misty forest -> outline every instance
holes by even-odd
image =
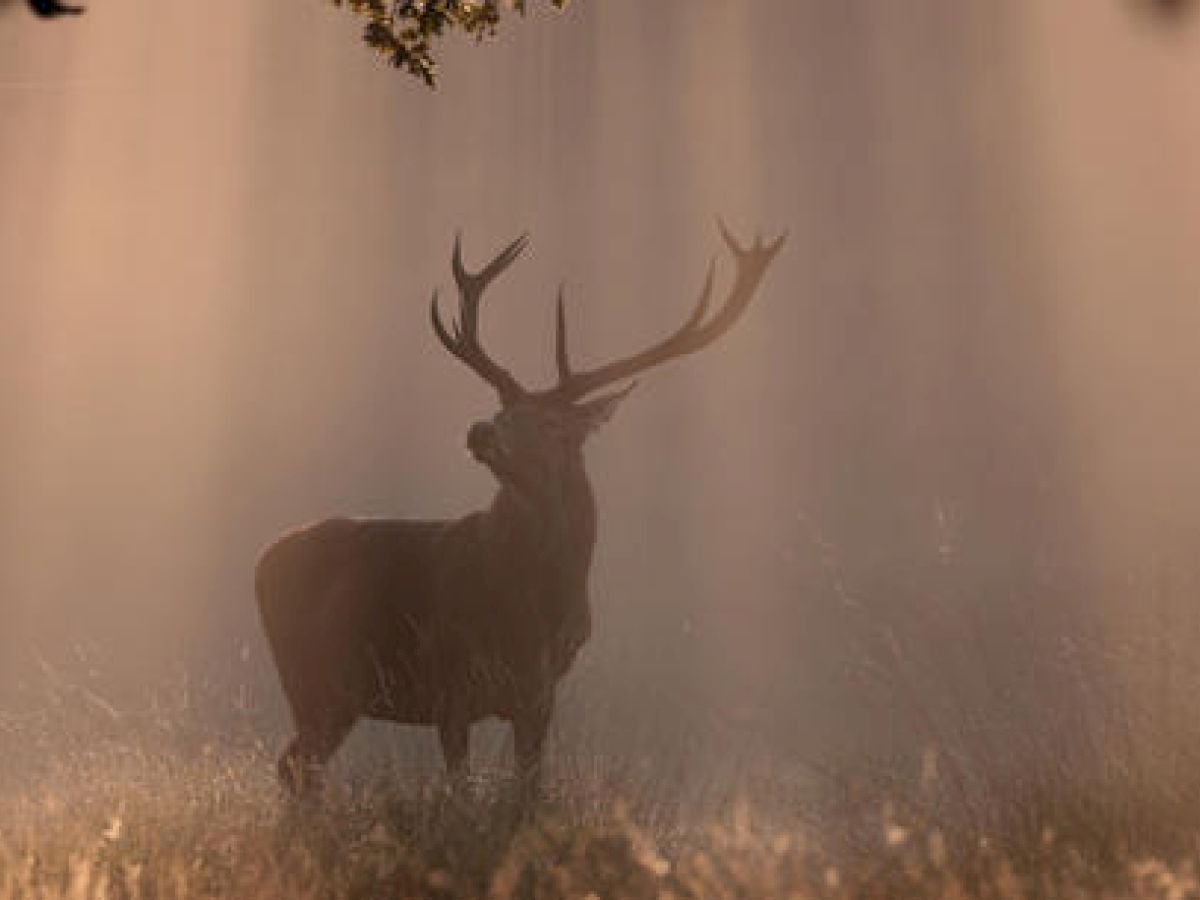
[[[1187,0],[255,0],[0,1],[0,900],[237,898],[1200,898],[1200,52],[1200,15]]]

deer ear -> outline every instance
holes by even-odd
[[[583,433],[588,433],[610,420],[620,402],[638,385],[636,381],[622,389],[582,403],[575,404],[574,408]]]

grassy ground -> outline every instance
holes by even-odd
[[[0,898],[253,898],[565,897],[628,898],[787,897],[1200,897],[1195,871],[1200,847],[1181,834],[1165,860],[1142,848],[1136,852],[1115,832],[1102,844],[1077,833],[1079,812],[1064,798],[1027,809],[1040,831],[984,834],[972,826],[951,827],[937,820],[943,797],[927,758],[924,777],[902,803],[869,794],[819,812],[793,805],[782,782],[775,791],[763,778],[703,809],[670,808],[650,796],[621,799],[600,779],[553,779],[534,813],[520,809],[503,774],[483,774],[453,793],[434,776],[393,773],[373,784],[340,782],[319,811],[294,809],[280,798],[267,755],[258,747],[177,754],[138,751],[115,745],[49,763],[20,783],[9,782],[0,816]],[[1097,816],[1116,814],[1102,802],[1088,808]],[[1066,831],[1055,830],[1054,815],[1062,817]]]
[[[76,680],[50,677],[26,703],[0,714],[0,898],[237,898],[713,898],[1200,897],[1200,657],[1191,652],[1197,623],[1148,618],[1143,635],[1126,627],[1117,638],[1056,639],[1033,610],[1005,626],[927,601],[922,614],[862,626],[863,642],[846,653],[866,676],[844,710],[873,725],[857,743],[802,760],[818,732],[800,715],[779,718],[799,739],[770,757],[758,755],[741,726],[712,733],[705,722],[683,727],[672,697],[637,700],[610,688],[566,706],[587,715],[559,715],[543,799],[532,811],[517,804],[497,742],[479,735],[481,774],[451,792],[437,775],[430,734],[356,734],[361,746],[392,748],[358,768],[342,764],[320,809],[297,809],[283,799],[275,781],[273,757],[283,726],[239,694],[233,704],[220,690],[203,710],[190,681],[172,695],[116,709]]]

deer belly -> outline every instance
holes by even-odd
[[[377,667],[374,679],[373,697],[364,714],[370,718],[406,724],[436,724],[451,713],[474,722],[493,717],[511,719],[519,705],[520,692],[507,667],[496,665],[481,666],[478,659],[472,664],[453,664],[460,661],[434,658],[429,660],[395,661],[390,665]]]
[[[388,648],[384,652],[372,649],[371,696],[364,713],[367,717],[409,724],[432,724],[435,720],[439,694],[436,674],[429,658],[418,645],[405,642],[405,646]]]

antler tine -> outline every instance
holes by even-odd
[[[565,320],[560,296],[558,327],[559,382],[557,386],[538,395],[553,399],[573,401],[611,383],[629,378],[645,370],[675,358],[697,352],[712,343],[732,327],[748,306],[767,268],[784,243],[786,233],[767,245],[759,237],[749,247],[742,247],[718,218],[718,229],[735,259],[737,270],[733,286],[726,301],[712,317],[704,321],[710,304],[715,272],[715,260],[710,263],[698,302],[684,323],[665,339],[641,352],[588,371],[572,373],[566,365]]]
[[[456,340],[451,338],[441,318],[438,304],[439,296],[438,290],[434,289],[430,305],[430,313],[431,323],[436,335],[446,350],[458,357]]]
[[[452,267],[455,279],[464,297],[469,297],[476,303],[489,283],[515,261],[528,245],[529,235],[525,233],[516,238],[479,272],[473,273],[468,271],[462,261],[461,240],[461,231],[456,236],[452,261]]]
[[[567,330],[565,313],[564,286],[560,284],[557,300],[556,327],[556,360],[559,385],[569,382],[572,374],[570,369],[567,340]]]
[[[764,244],[760,232],[756,233],[754,244],[748,248],[743,248],[737,241],[728,229],[723,219],[718,216],[717,221],[719,230],[725,242],[737,258],[750,254],[766,254],[768,264],[781,247],[789,234],[786,230],[774,241],[768,245]]]
[[[453,274],[459,290],[459,316],[448,331],[441,318],[438,303],[438,294],[435,289],[431,305],[431,323],[440,342],[453,355],[466,364],[497,390],[503,403],[508,404],[526,393],[512,375],[488,356],[479,341],[478,328],[479,305],[484,291],[492,280],[512,264],[528,244],[528,234],[523,234],[511,243],[478,273],[470,273],[462,261],[461,233],[457,233],[451,261]]]
[[[738,243],[729,230],[726,224],[722,218],[718,216],[716,220],[719,231],[723,239],[732,252],[737,256],[747,252]]]

